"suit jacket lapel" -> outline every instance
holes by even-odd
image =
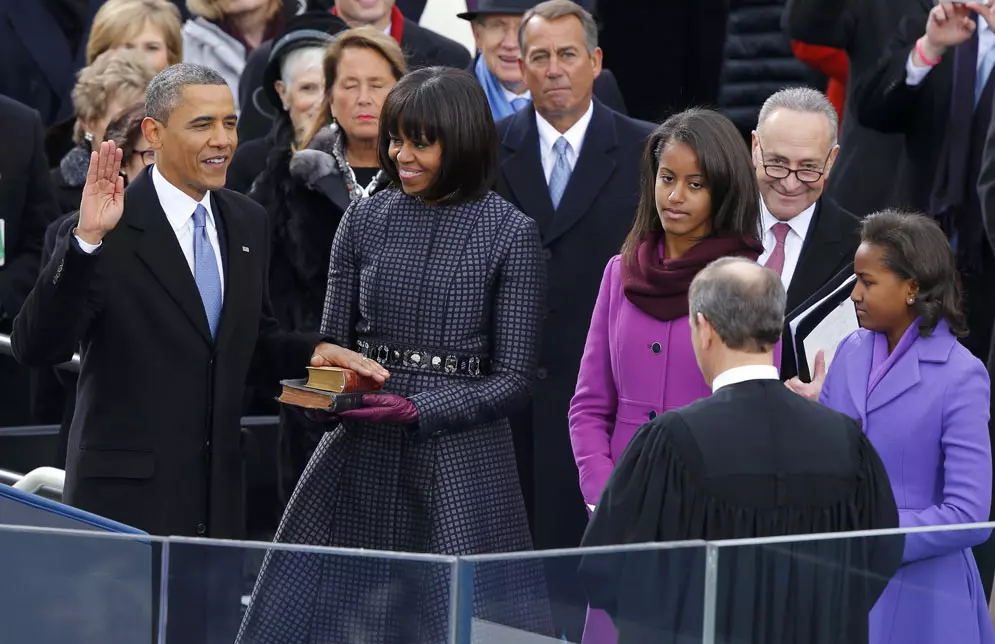
[[[843,239],[838,217],[842,215],[823,197],[817,204],[787,293],[787,310],[791,311],[795,308],[834,276],[836,265],[836,258]]]
[[[149,170],[140,175],[126,192],[125,220],[129,226],[141,232],[141,236],[136,245],[136,252],[140,260],[146,264],[154,276],[190,320],[193,325],[208,343],[213,342],[202,300],[186,258],[160,204]]]
[[[245,233],[247,227],[240,222],[243,215],[221,192],[213,192],[212,197],[215,216],[222,222],[225,232],[224,249],[222,254],[226,259],[226,272],[223,307],[216,342],[217,346],[222,347],[231,336],[234,328],[237,326],[239,311],[245,311],[244,303],[248,296],[246,290],[249,282],[248,278],[256,268],[252,264],[249,240]],[[257,249],[258,253],[266,249]]]
[[[917,339],[915,343],[894,363],[867,398],[867,413],[872,412],[898,397],[919,382],[920,378],[919,361],[919,346],[922,339]]]
[[[559,206],[549,226],[543,233],[543,242],[548,244],[566,232],[582,218],[588,211],[603,187],[615,170],[615,161],[612,153],[617,145],[614,117],[612,112],[596,99],[592,99],[594,103],[594,109],[576,165],[572,172]]]
[[[524,212],[537,221],[541,232],[546,230],[553,218],[553,208],[541,161],[538,131],[535,119],[535,110],[531,106],[509,117],[513,119],[502,141],[502,145],[512,151],[508,157],[502,164],[502,171],[510,189]]]
[[[861,420],[865,421],[867,412],[867,390],[873,354],[873,337],[864,333],[859,350],[855,352],[852,358],[845,361],[842,366],[847,370],[846,379],[848,388],[848,392]]]

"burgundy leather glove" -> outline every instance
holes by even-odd
[[[363,394],[363,401],[365,407],[344,411],[339,414],[342,419],[374,423],[411,424],[418,423],[418,412],[416,406],[408,399],[392,394]]]

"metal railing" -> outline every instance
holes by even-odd
[[[78,353],[75,353],[70,361],[54,366],[57,368],[75,372],[79,372],[80,368],[80,357]],[[9,334],[0,334],[0,354],[3,354],[13,356],[13,352]]]

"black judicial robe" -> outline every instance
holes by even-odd
[[[753,380],[721,387],[713,396],[662,415],[640,429],[618,462],[583,539],[583,546],[698,540],[720,540],[891,528],[899,527],[897,509],[884,466],[857,421],[792,393],[778,380]],[[719,550],[715,641],[742,644],[850,644],[868,641],[868,613],[901,562],[904,540],[900,536],[725,547]],[[618,628],[620,644],[702,642],[706,553],[704,547],[587,555],[582,559],[580,573],[592,607],[607,610]]]

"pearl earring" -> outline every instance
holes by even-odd
[[[915,299],[914,297],[910,297],[907,301],[907,302],[909,305],[913,305],[915,301]]]
[[[92,143],[93,139],[93,134],[88,131],[84,133],[84,137],[85,141]]]

